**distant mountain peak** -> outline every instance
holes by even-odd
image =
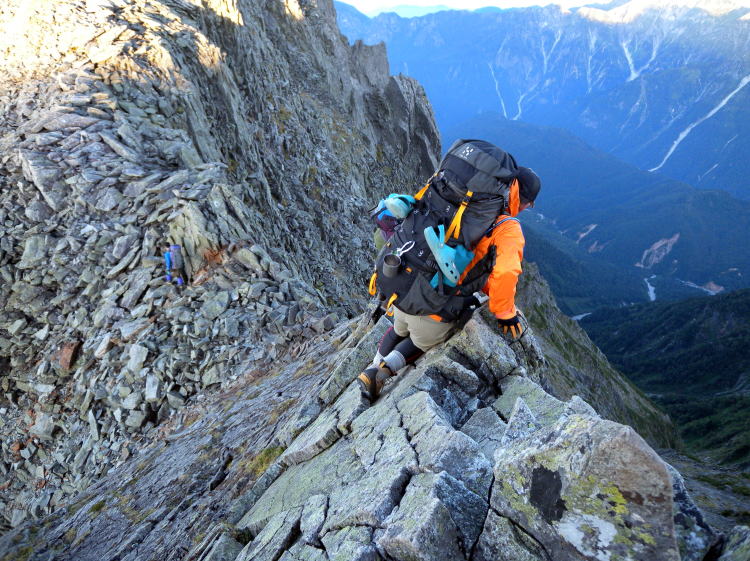
[[[702,10],[713,16],[722,16],[735,10],[750,9],[750,0],[615,0],[611,2],[589,2],[578,0],[558,0],[551,2],[539,0],[537,7],[555,5],[566,11],[574,9],[582,16],[590,20],[613,24],[622,23],[630,23],[650,10],[690,9],[694,8]],[[394,13],[405,18],[419,17],[442,11],[455,10],[472,10],[481,12],[496,11],[513,8],[529,7],[527,2],[520,0],[495,0],[490,4],[477,0],[468,3],[464,2],[459,5],[449,1],[445,4],[426,5],[416,4],[381,5],[373,9],[365,9],[355,0],[347,2],[369,17],[374,17],[382,13]],[[750,21],[750,11],[738,19]]]
[[[372,12],[371,15],[376,15],[379,13],[388,12],[392,12],[404,18],[418,17],[441,11],[456,9],[442,4],[429,6],[411,5],[403,4]]]
[[[699,9],[713,16],[722,16],[735,10],[750,9],[750,0],[658,0],[632,0],[608,9],[589,6],[580,7],[578,14],[587,19],[604,23],[615,24],[630,23],[651,10],[663,11],[673,9]],[[748,19],[750,12],[749,12],[740,19]]]

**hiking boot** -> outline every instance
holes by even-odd
[[[366,369],[358,376],[357,380],[359,384],[362,395],[368,399],[373,404],[378,398],[386,380],[393,375],[390,369],[383,365],[380,367],[370,367]]]

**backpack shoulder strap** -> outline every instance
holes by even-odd
[[[508,221],[514,221],[520,224],[520,220],[514,217],[507,217],[493,223],[493,225],[488,228],[483,236],[485,237],[489,236],[495,228]]]

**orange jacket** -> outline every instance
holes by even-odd
[[[514,317],[517,313],[514,301],[518,276],[523,272],[521,266],[525,241],[520,224],[515,220],[507,220],[492,230],[490,235],[482,238],[473,249],[475,256],[462,275],[462,279],[467,273],[481,258],[485,256],[490,246],[496,246],[496,257],[493,269],[483,289],[489,297],[489,309],[498,319],[508,319]],[[497,217],[496,222],[506,218],[513,217],[518,214],[519,204],[517,181],[511,185],[510,206],[507,213]]]

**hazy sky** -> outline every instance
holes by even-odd
[[[556,4],[566,8],[581,6],[593,3],[606,4],[608,0],[449,0],[342,0],[368,15],[374,15],[393,7],[401,5],[422,6],[431,6],[442,5],[457,9],[466,9],[471,10],[486,6],[497,6],[502,8],[521,7],[536,5]],[[628,4],[632,10],[637,11],[649,6],[676,5],[700,8],[712,13],[721,14],[737,8],[750,8],[750,0],[630,0]]]
[[[580,0],[469,0],[345,0],[345,2],[355,7],[360,11],[368,15],[372,15],[379,12],[386,11],[390,8],[401,5],[422,6],[429,6],[442,5],[457,9],[474,9],[486,6],[496,6],[504,8],[517,7],[523,7],[535,5],[544,5],[552,3],[567,6],[579,6],[587,2]]]

